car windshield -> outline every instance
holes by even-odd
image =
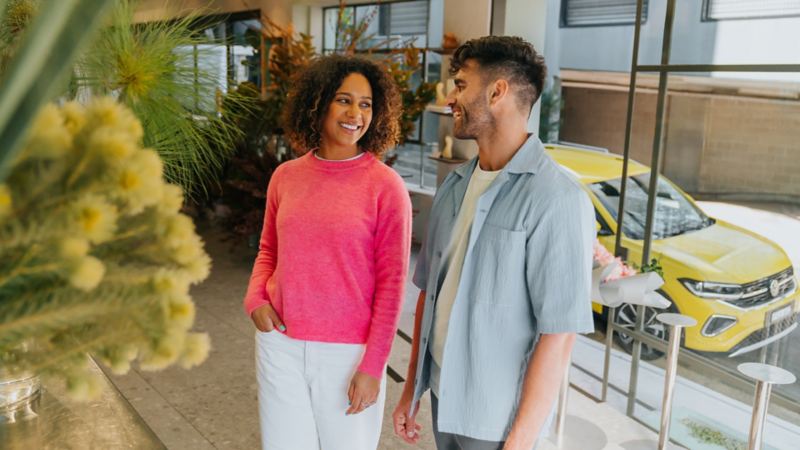
[[[709,218],[686,197],[668,182],[659,176],[657,188],[656,203],[653,231],[653,239],[662,239],[705,228],[714,223],[713,219]],[[645,230],[647,201],[650,178],[649,173],[628,178],[625,207],[625,217],[623,221],[623,230],[625,235],[633,239],[643,239]],[[590,188],[616,220],[621,184],[621,178],[591,184]]]

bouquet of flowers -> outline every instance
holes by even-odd
[[[162,160],[153,150],[141,148],[143,127],[129,110],[108,98],[100,98],[85,107],[76,103],[44,107],[34,122],[24,149],[14,160],[8,177],[0,185],[0,368],[10,375],[31,373],[65,379],[69,391],[76,397],[88,397],[101,385],[86,368],[89,354],[117,373],[126,373],[137,358],[142,369],[160,369],[177,362],[188,368],[205,360],[209,347],[208,335],[189,332],[194,320],[194,305],[188,293],[190,285],[208,277],[210,260],[190,218],[179,212],[184,198],[181,187],[164,182]]]
[[[636,275],[637,271],[624,263],[620,257],[614,257],[596,238],[595,240],[593,250],[593,260],[597,263],[599,267],[603,267],[609,264],[616,262],[616,266],[602,281],[609,281]]]

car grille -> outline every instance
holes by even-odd
[[[741,348],[755,344],[782,332],[791,326],[800,318],[800,314],[794,314],[780,321],[763,328],[752,333],[746,338],[739,343],[730,350],[731,354]]]
[[[735,300],[727,300],[724,302],[739,308],[748,309],[760,306],[769,303],[778,298],[782,298],[796,289],[796,283],[794,277],[793,268],[789,268],[772,276],[743,285],[743,296]],[[777,294],[773,296],[770,290],[770,286],[773,281],[777,281],[779,288]]]

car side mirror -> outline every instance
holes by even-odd
[[[602,224],[598,221],[596,221],[596,228],[597,236],[612,236],[614,233],[610,230],[602,226]]]

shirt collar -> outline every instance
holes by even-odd
[[[534,134],[530,134],[528,138],[505,166],[502,170],[511,173],[519,174],[524,173],[535,174],[538,169],[544,154],[544,147],[540,140]],[[470,161],[454,170],[461,177],[469,176],[474,171],[478,158],[476,157]]]

